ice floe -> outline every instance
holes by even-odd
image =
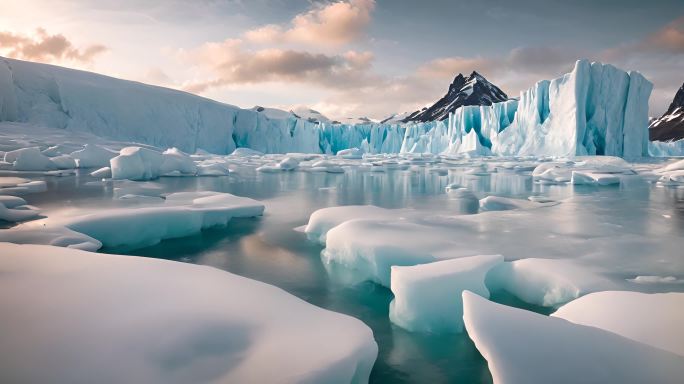
[[[408,330],[415,331],[439,333],[444,332],[461,332],[463,328],[463,316],[461,294],[464,290],[474,292],[484,297],[489,297],[489,292],[485,284],[485,278],[490,269],[503,261],[503,257],[499,255],[480,255],[440,261],[413,266],[391,266],[391,289],[394,295],[394,299],[390,304],[390,318],[392,322]]]
[[[464,321],[468,334],[487,362],[495,384],[562,383],[678,383],[684,376],[684,357],[618,335],[595,327],[580,325],[555,317],[549,317],[531,312],[494,303],[466,290],[463,294],[464,312]]]
[[[590,268],[582,266],[572,260],[564,260],[528,258],[500,264],[490,275],[488,282],[491,289],[503,289],[513,294],[525,302],[546,307],[558,306],[575,299],[582,295],[592,292],[615,288],[615,284],[608,279],[596,273]]]
[[[681,330],[684,323],[684,293],[656,293],[652,294],[624,291],[606,291],[588,294],[561,307],[551,315],[578,324],[599,328],[645,344],[684,356],[684,334]]]
[[[96,377],[99,382],[183,383],[200,382],[367,383],[377,353],[377,347],[371,330],[359,320],[313,306],[275,287],[209,267],[140,257],[97,254],[70,249],[47,246],[0,243],[0,304],[4,310],[0,322],[0,371],[5,382],[42,382],[89,383]]]
[[[226,225],[233,217],[252,217],[262,215],[265,205],[253,199],[217,192],[182,192],[170,194],[163,199],[151,195],[131,194],[130,189],[122,191],[119,198],[137,205],[111,208],[91,209],[84,209],[65,215],[56,215],[43,220],[35,225],[18,227],[7,230],[0,230],[0,238],[7,242],[63,245],[84,244],[87,249],[100,248],[95,246],[136,248],[155,244],[162,240],[192,235],[210,227]]]

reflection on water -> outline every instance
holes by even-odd
[[[535,185],[530,174],[500,173],[474,175],[452,170],[446,177],[425,171],[393,171],[384,173],[350,170],[343,174],[293,172],[261,174],[249,168],[225,177],[177,178],[163,178],[153,183],[121,184],[101,183],[84,173],[72,177],[47,178],[50,192],[27,196],[29,202],[43,209],[48,214],[75,206],[109,206],[118,204],[116,188],[160,187],[166,192],[197,190],[221,191],[262,200],[267,204],[266,214],[261,218],[233,220],[226,228],[215,228],[190,237],[168,240],[151,247],[125,252],[131,254],[208,265],[275,285],[313,304],[359,318],[372,328],[381,351],[371,377],[373,382],[492,382],[486,364],[466,334],[448,335],[430,335],[409,333],[389,323],[388,310],[392,295],[388,289],[368,282],[351,285],[327,272],[320,258],[321,246],[307,241],[305,235],[292,229],[306,223],[310,214],[317,209],[329,206],[359,204],[371,204],[389,208],[436,209],[444,213],[473,213],[478,199],[491,194],[521,198],[536,194],[558,199],[574,196],[585,196],[601,203],[596,205],[596,210],[605,210],[605,216],[617,215],[615,221],[626,219],[618,214],[627,209],[645,209],[650,205],[674,207],[673,228],[656,230],[672,230],[680,234],[684,229],[684,192],[680,189],[655,188],[636,178],[631,185],[600,189],[589,187]],[[630,223],[632,231],[648,232],[653,218],[644,217],[638,222]],[[567,219],[567,226],[582,226],[582,221],[570,212],[560,211]],[[505,295],[493,298],[497,301],[525,307],[523,303]],[[458,193],[445,193],[447,184],[468,188]],[[543,313],[548,309],[526,307]],[[104,252],[119,253],[118,249],[108,249]]]

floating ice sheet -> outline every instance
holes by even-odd
[[[315,307],[275,287],[209,267],[140,257],[98,254],[57,247],[0,243],[0,304],[4,311],[0,321],[0,371],[5,382],[42,382],[89,383],[96,377],[99,382],[185,383],[198,382],[366,383],[377,354],[377,347],[370,329],[359,320]]]

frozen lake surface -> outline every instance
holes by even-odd
[[[289,172],[257,172],[254,166],[245,166],[225,177],[164,177],[150,182],[110,181],[103,182],[84,171],[65,177],[16,175],[47,182],[49,192],[26,195],[25,199],[48,217],[68,216],[71,211],[140,205],[140,199],[120,199],[124,194],[156,195],[185,191],[219,191],[260,200],[266,207],[263,217],[234,219],[225,227],[213,228],[192,236],[166,240],[146,248],[104,247],[101,252],[135,255],[208,265],[276,286],[315,305],[356,317],[371,327],[379,347],[379,355],[371,375],[371,382],[491,382],[486,362],[466,333],[429,334],[409,332],[391,323],[389,317],[389,305],[394,295],[388,288],[370,281],[349,281],[349,269],[324,263],[321,256],[324,246],[308,239],[305,233],[294,229],[306,225],[312,212],[322,208],[349,205],[373,205],[390,209],[407,208],[424,217],[436,215],[481,215],[477,200],[493,196],[560,202],[556,205],[531,210],[490,212],[481,220],[474,221],[472,244],[463,234],[454,233],[454,241],[462,241],[465,247],[482,247],[482,254],[500,253],[509,261],[528,257],[569,258],[575,253],[598,274],[617,288],[650,292],[684,291],[684,259],[681,255],[684,233],[684,191],[683,187],[658,184],[645,174],[660,165],[647,164],[634,166],[642,175],[621,175],[618,185],[570,185],[566,183],[541,183],[533,178],[530,170],[506,171],[492,163],[482,168],[479,162],[436,172],[429,166],[376,172],[366,167],[345,167],[345,173],[293,171]],[[528,304],[504,290],[492,293],[491,300],[548,315],[556,308]],[[636,276],[674,277],[674,282],[667,279],[647,278],[635,282]],[[616,263],[618,255],[624,255],[624,260]]]

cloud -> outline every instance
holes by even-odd
[[[321,85],[327,88],[346,88],[359,86],[366,81],[370,81],[372,76],[369,71],[373,57],[372,53],[351,51],[338,55],[331,55],[286,49],[278,49],[274,48],[254,50],[245,48],[243,42],[238,39],[229,39],[219,43],[206,43],[197,49],[182,53],[186,60],[208,71],[211,76],[209,80],[194,82],[185,86],[185,90],[192,92],[203,92],[211,88],[235,84],[254,84],[272,82],[295,82]]]
[[[453,78],[456,73],[464,73],[468,74],[474,70],[481,72],[486,72],[493,69],[492,60],[480,57],[469,58],[467,57],[447,57],[432,60],[424,64],[417,69],[417,75],[429,78],[434,78],[438,79]]]
[[[357,7],[373,10],[374,2],[337,2],[316,8],[294,18],[290,26],[268,25],[247,32],[240,38],[205,44],[194,50],[185,52],[185,56],[204,71],[206,78],[186,85],[185,89],[192,92],[204,92],[212,88],[234,85],[277,83],[284,84],[296,83],[317,87],[320,99],[311,106],[333,118],[367,116],[378,119],[394,112],[412,111],[432,103],[444,94],[456,74],[477,71],[504,90],[511,98],[543,79],[552,79],[571,71],[576,60],[582,58],[610,63],[627,70],[639,70],[656,85],[651,102],[651,114],[660,114],[666,107],[680,84],[671,80],[682,76],[681,69],[684,65],[684,54],[681,50],[684,33],[684,18],[678,18],[639,41],[602,51],[562,46],[520,46],[498,55],[466,57],[462,56],[440,57],[425,62],[404,76],[389,76],[373,68],[374,56],[372,52],[351,51],[336,54],[316,53],[305,50],[249,47],[250,43],[269,43],[314,42],[308,38],[302,38],[304,30],[313,31],[323,26],[329,11],[338,14],[352,14],[351,9]],[[349,34],[341,33],[332,34],[316,33],[317,42],[330,44],[334,42],[349,41]],[[345,40],[334,39],[333,36],[346,36]]]
[[[375,0],[350,0],[317,5],[312,9],[296,16],[290,21],[289,25],[284,27],[276,24],[269,24],[243,33],[243,38],[253,43],[263,44],[298,43],[320,45],[332,45],[337,46],[347,44],[356,40],[364,35],[367,27],[371,21],[371,14],[375,7]]]
[[[62,34],[49,34],[44,28],[38,28],[32,36],[7,32],[0,32],[0,54],[15,58],[36,61],[52,63],[58,63],[66,61],[70,61],[84,63],[90,63],[93,58],[107,50],[105,46],[97,44],[79,48],[75,47],[73,43]]]
[[[679,17],[641,40],[609,49],[594,51],[563,46],[519,46],[502,55],[466,57],[458,56],[437,58],[423,63],[410,75],[393,78],[385,78],[377,83],[378,87],[368,87],[354,91],[339,90],[314,107],[334,117],[337,112],[343,116],[356,116],[367,115],[378,118],[394,112],[411,111],[435,101],[446,92],[448,84],[456,74],[477,71],[504,90],[509,96],[514,97],[540,80],[556,78],[572,70],[575,61],[581,58],[609,63],[626,70],[638,70],[655,85],[650,101],[650,113],[657,116],[664,112],[684,80],[684,74],[681,70],[684,66],[684,17]]]
[[[649,80],[655,85],[649,102],[650,108],[649,113],[654,116],[659,116],[666,110],[678,89],[684,81],[684,42],[684,16],[681,16],[665,25],[661,28],[639,40],[625,44],[597,53],[598,60],[609,62],[625,69],[637,69]]]
[[[452,80],[455,75],[459,73],[467,74],[476,71],[501,88],[511,97],[517,96],[519,92],[528,88],[541,79],[556,77],[571,70],[574,63],[578,58],[590,57],[587,53],[565,48],[560,48],[545,46],[515,47],[504,55],[485,57],[448,57],[435,59],[425,63],[416,70],[417,81],[424,83],[429,80],[440,81],[443,85]]]
[[[684,15],[668,24],[660,30],[646,38],[646,39],[637,45],[642,50],[657,50],[662,52],[666,52],[684,54]]]

